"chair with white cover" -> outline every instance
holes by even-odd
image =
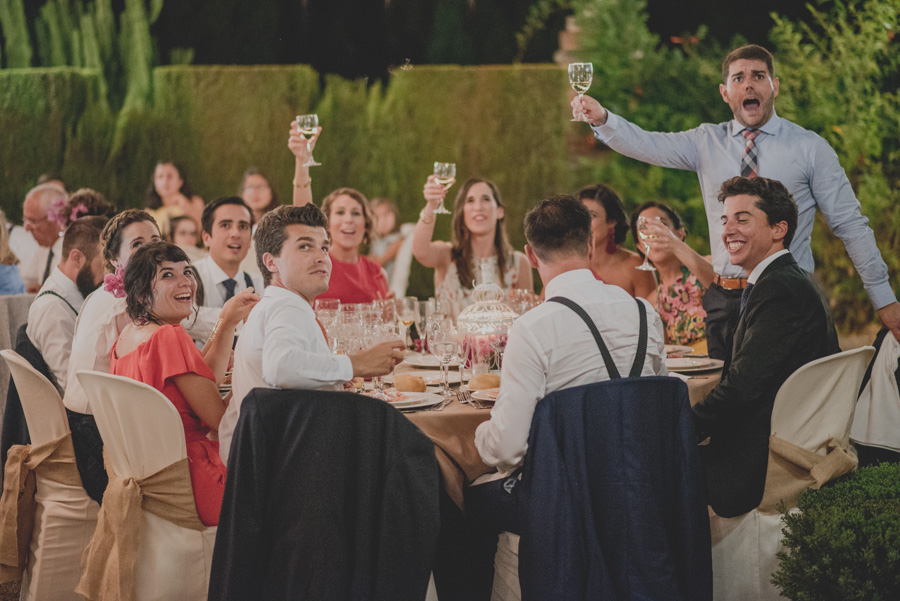
[[[714,599],[718,601],[777,601],[782,599],[779,589],[771,583],[772,575],[778,568],[776,553],[783,550],[781,513],[777,510],[781,501],[787,511],[796,511],[796,498],[806,488],[818,489],[827,482],[856,468],[856,456],[849,439],[850,431],[860,385],[874,351],[874,347],[863,347],[828,356],[802,366],[783,383],[775,398],[771,422],[769,457],[763,500],[755,510],[733,518],[723,518],[710,511],[712,544]]]
[[[176,408],[162,393],[143,383],[124,377],[83,370],[76,374],[87,394],[103,441],[111,485],[104,497],[103,512],[107,511],[109,493],[114,484],[114,478],[132,480],[138,483],[187,458],[183,423]],[[142,497],[141,523],[133,579],[133,590],[122,593],[136,600],[206,600],[216,531],[215,527],[197,529],[180,526],[147,510],[148,494]],[[166,496],[171,491],[159,488],[151,494],[158,499]],[[192,493],[187,509],[192,510],[195,521],[199,523]],[[98,534],[103,526],[105,516],[101,513]]]
[[[55,451],[47,457],[47,462],[34,468],[35,496],[34,524],[31,534],[26,567],[22,576],[21,599],[50,600],[74,600],[80,598],[74,591],[79,579],[81,555],[95,530],[99,505],[89,498],[82,485],[75,463],[65,408],[56,387],[21,356],[12,350],[1,350],[0,354],[7,364],[20,395],[22,407],[31,437],[30,449],[37,449],[58,441],[63,441],[58,450],[67,453],[66,461]],[[15,492],[16,482],[6,482],[10,495]],[[53,468],[54,473],[48,472],[46,468]]]

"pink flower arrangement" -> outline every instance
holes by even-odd
[[[69,217],[69,221],[70,223],[75,221],[81,216],[88,214],[89,210],[83,203],[80,203],[71,210]]]

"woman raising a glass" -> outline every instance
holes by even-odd
[[[685,243],[686,231],[680,217],[670,206],[654,201],[649,201],[641,205],[635,210],[632,225],[632,233],[638,240],[638,220],[642,221],[641,230],[646,237],[647,247],[640,243],[637,248],[648,257],[658,271],[660,283],[648,300],[656,306],[665,326],[667,343],[694,346],[696,352],[706,352],[703,348],[696,348],[705,337],[705,324],[706,314],[702,306],[702,296],[715,277],[711,263]]]
[[[451,299],[457,310],[466,305],[474,283],[482,283],[482,266],[486,264],[493,274],[493,281],[505,289],[517,288],[533,291],[533,276],[531,266],[523,253],[512,250],[504,224],[505,209],[499,191],[494,183],[487,179],[471,178],[463,184],[454,201],[451,218],[452,228],[451,242],[433,240],[437,208],[442,205],[447,189],[433,175],[428,178],[423,191],[427,204],[422,210],[414,233],[413,254],[422,265],[435,269],[435,297]]]

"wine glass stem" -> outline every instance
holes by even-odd
[[[448,375],[449,369],[449,362],[442,358],[441,365],[441,372],[443,392],[444,396],[450,396],[449,379]]]

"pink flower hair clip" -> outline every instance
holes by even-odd
[[[118,266],[113,274],[106,274],[104,277],[103,289],[111,294],[116,298],[122,298],[126,297],[126,293],[124,289],[124,283],[123,279],[124,273],[124,267]]]
[[[69,222],[73,222],[77,220],[80,216],[87,215],[89,211],[87,207],[82,203],[80,203],[71,210],[69,217]]]

